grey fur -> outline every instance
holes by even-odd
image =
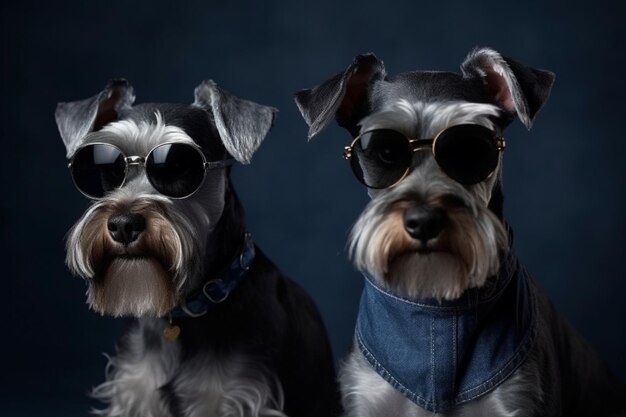
[[[185,307],[201,300],[205,283],[242,272],[232,267],[242,254],[242,246],[250,254],[243,209],[229,179],[230,168],[206,169],[200,187],[191,195],[177,200],[158,193],[147,178],[145,165],[128,165],[124,183],[92,204],[69,232],[66,245],[66,262],[70,270],[88,283],[87,302],[97,313],[134,318],[107,365],[106,381],[94,389],[93,395],[107,404],[95,414],[108,417],[186,417],[215,416],[244,417],[327,416],[339,406],[331,350],[318,310],[306,293],[280,272],[258,247],[237,286],[219,303],[196,306],[192,314]],[[166,143],[184,143],[200,148],[208,162],[230,159],[229,154],[247,164],[269,130],[276,110],[237,98],[207,81],[197,88],[195,104],[143,103],[132,107],[128,84],[112,82],[104,91],[88,100],[60,105],[56,116],[70,158],[79,146],[91,143],[115,144],[127,157],[146,157],[154,147]],[[125,216],[142,219],[133,240],[119,239],[110,230],[110,222]],[[171,341],[163,331],[171,324],[179,327],[181,337]]]
[[[200,84],[194,91],[195,100],[193,105],[208,112],[213,118],[221,139],[228,152],[240,163],[248,164],[263,140],[270,130],[278,110],[272,107],[262,105],[239,98],[222,89],[211,79]],[[58,103],[55,115],[58,128],[66,148],[66,154],[68,158],[81,146],[89,133],[96,131],[108,123],[118,120],[122,114],[130,112],[135,96],[132,86],[125,79],[116,79],[110,81],[103,91],[88,99]],[[153,117],[154,111],[148,114],[141,114],[140,118]]]
[[[350,354],[341,368],[339,377],[342,388],[343,401],[346,409],[345,417],[378,417],[383,416],[408,417],[524,417],[542,415],[540,406],[543,394],[541,388],[538,365],[536,361],[530,360],[521,367],[518,371],[490,394],[473,401],[448,413],[433,413],[422,408],[407,399],[375,372],[364,357],[359,352]]]
[[[217,86],[213,80],[202,82],[195,90],[195,100],[194,105],[212,111],[215,123],[225,147],[234,158],[241,163],[248,164],[253,154],[258,148],[272,126],[274,118],[278,110],[274,108],[257,104],[253,102],[236,97]]]
[[[371,81],[384,79],[386,75],[384,64],[372,53],[357,56],[352,64],[348,66],[344,72],[337,74],[322,84],[310,90],[303,90],[296,94],[296,103],[302,115],[309,126],[308,138],[310,139],[317,134],[335,118],[341,110],[340,108],[345,99],[348,92],[358,95],[365,94]],[[352,107],[342,112],[341,117],[352,118]]]
[[[419,204],[435,199],[439,196],[453,195],[462,200],[470,216],[474,218],[481,233],[476,235],[476,255],[471,266],[468,287],[482,286],[488,277],[496,273],[499,267],[499,251],[506,249],[508,240],[505,228],[487,207],[493,187],[500,174],[499,169],[483,182],[466,188],[443,173],[430,152],[425,155],[416,154],[411,173],[395,187],[381,190],[370,190],[371,201],[366,207],[353,227],[350,237],[350,255],[358,270],[369,273],[383,285],[388,285],[384,276],[390,272],[385,250],[381,250],[387,243],[382,243],[393,237],[379,236],[381,223],[387,219],[391,207],[398,201],[409,200]],[[403,132],[413,138],[433,137],[436,133],[450,126],[465,123],[478,124],[490,128],[495,128],[490,118],[500,113],[493,105],[457,102],[447,103],[412,103],[402,101],[388,105],[384,111],[372,114],[361,121],[360,126],[362,132],[377,128],[390,128]],[[391,280],[398,286],[392,289],[413,297],[431,297],[452,299],[460,295],[453,291],[451,285],[444,285],[451,277],[447,268],[424,275],[425,280],[404,278]],[[407,276],[414,276],[416,271],[410,266],[406,272]]]
[[[200,362],[190,363],[182,359],[179,344],[166,341],[161,336],[166,322],[153,316],[163,315],[142,293],[131,297],[128,288],[115,297],[119,302],[105,313],[116,316],[129,315],[138,317],[137,324],[125,335],[124,348],[108,360],[106,381],[94,389],[93,396],[107,404],[106,408],[94,411],[98,415],[109,417],[128,416],[163,417],[170,416],[170,407],[159,389],[168,382],[175,396],[181,398],[182,416],[191,417],[217,413],[237,417],[282,417],[282,389],[273,372],[261,366],[243,352],[232,351],[223,357],[203,357]],[[177,294],[175,299],[184,299],[201,284],[208,272],[204,270],[205,262],[197,262],[207,250],[207,240],[202,238],[211,233],[222,214],[227,177],[224,171],[212,172],[200,189],[192,198],[172,200],[160,195],[147,180],[144,170],[139,170],[124,185],[93,205],[70,231],[67,242],[67,264],[70,269],[91,283],[93,275],[89,250],[84,248],[93,240],[85,236],[85,224],[102,209],[111,206],[141,202],[157,205],[165,214],[173,233],[171,237],[175,242],[176,259],[171,271]],[[177,127],[165,125],[160,114],[156,114],[156,123],[125,120],[113,122],[99,131],[86,136],[85,142],[104,142],[116,144],[128,155],[143,155],[155,145],[165,142],[193,143],[192,139]],[[105,312],[94,303],[94,286],[90,284],[88,290],[88,302],[96,311]],[[133,270],[135,274],[151,274],[151,269],[144,268]],[[138,276],[128,276],[128,282],[138,282]]]
[[[508,111],[515,112],[525,126],[531,129],[534,118],[547,99],[556,75],[550,71],[540,70],[524,66],[509,58],[504,57],[494,50],[489,48],[477,48],[470,52],[460,67],[465,77],[479,77],[494,90],[500,90],[505,97],[499,97],[498,100],[501,105],[505,101],[511,99],[513,106],[504,106]]]
[[[281,410],[284,402],[280,383],[272,372],[257,363],[242,352],[235,350],[223,353],[219,356],[202,356],[191,362],[184,360],[179,344],[166,341],[161,336],[166,323],[162,320],[150,318],[141,318],[134,329],[126,335],[123,341],[125,349],[109,359],[107,367],[107,381],[93,389],[93,396],[107,404],[106,409],[94,410],[95,414],[107,417],[130,416],[157,417],[171,417],[170,407],[159,389],[167,383],[178,398],[183,399],[180,408],[185,417],[198,417],[212,415],[239,417],[285,417]]]
[[[358,122],[366,116],[381,111],[386,106],[404,98],[412,102],[423,101],[464,101],[476,103],[490,103],[498,105],[510,119],[517,114],[529,129],[536,114],[548,98],[555,77],[552,72],[529,67],[502,56],[492,48],[475,48],[461,65],[462,74],[436,71],[415,71],[388,77],[383,64],[373,53],[358,55],[345,71],[334,76],[315,87],[298,92],[295,97],[296,104],[309,127],[309,139],[317,134],[334,118],[354,136],[358,133]],[[512,106],[508,105],[507,97],[512,100]]]
[[[401,182],[388,189],[368,190],[371,200],[355,223],[350,236],[350,254],[356,268],[367,273],[392,292],[403,296],[455,300],[468,288],[487,286],[496,278],[500,262],[509,250],[509,241],[502,217],[502,155],[495,171],[481,183],[463,186],[444,175],[429,151],[419,151],[414,155],[410,172]],[[313,88],[296,93],[296,103],[309,127],[309,137],[318,133],[333,117],[355,137],[362,131],[383,128],[396,130],[413,139],[431,138],[443,129],[461,123],[480,124],[501,133],[515,115],[530,129],[537,113],[548,98],[554,78],[554,73],[529,67],[502,56],[491,48],[477,48],[471,52],[461,66],[462,74],[432,71],[414,71],[387,77],[380,61],[371,54],[358,56],[348,69]],[[537,304],[537,335],[529,357],[513,375],[492,391],[443,413],[434,414],[413,403],[383,379],[355,346],[341,368],[340,381],[346,417],[424,417],[436,415],[443,417],[473,417],[482,416],[515,417],[607,415],[623,408],[626,389],[589,345],[558,315],[543,292],[531,281]],[[408,208],[422,205],[445,210],[448,219],[442,233],[426,242],[411,238],[404,230],[401,215]],[[349,82],[360,71],[363,76],[360,83]]]
[[[195,281],[203,276],[203,263],[192,261],[205,254],[207,241],[201,238],[210,233],[216,222],[220,219],[224,204],[223,197],[227,179],[224,171],[211,172],[193,198],[172,200],[159,194],[148,181],[144,170],[140,169],[133,176],[131,172],[125,186],[110,193],[104,198],[94,203],[69,232],[67,241],[66,262],[71,271],[89,281],[94,278],[94,270],[91,264],[89,245],[93,242],[85,234],[85,228],[88,222],[101,211],[115,205],[136,203],[143,201],[149,204],[154,204],[161,208],[170,222],[173,232],[172,238],[176,243],[176,262],[173,266],[175,287],[181,292],[179,296],[184,297],[199,284]],[[86,136],[85,143],[105,141],[117,145],[128,155],[145,155],[149,149],[163,142],[193,143],[192,139],[177,127],[164,125],[161,116],[157,115],[155,124],[144,122],[137,124],[131,121],[116,121],[99,131]],[[131,314],[138,317],[147,314],[154,314],[150,303],[141,304],[136,300],[129,310],[116,310],[115,316]],[[88,290],[88,302],[94,308],[92,286]]]
[[[85,136],[94,130],[99,117],[106,118],[101,123],[105,123],[117,119],[119,113],[133,104],[135,97],[132,86],[125,79],[116,79],[109,82],[101,92],[90,98],[78,101],[58,103],[55,116],[59,131],[66,148],[66,154],[68,159],[81,144]]]
[[[444,174],[433,168],[434,160],[422,161],[420,169],[416,169],[393,190],[378,193],[366,207],[352,229],[350,237],[350,256],[356,268],[371,275],[384,285],[390,287],[393,291],[415,298],[457,299],[466,288],[483,286],[487,279],[499,270],[499,252],[506,248],[508,240],[505,228],[487,208],[477,202],[476,196],[477,186],[473,191],[468,191],[449,183]],[[402,262],[396,259],[393,265],[388,258],[387,247],[393,244],[393,235],[386,235],[382,224],[388,217],[390,208],[398,201],[410,201],[416,203],[435,199],[446,194],[455,196],[465,201],[467,214],[475,219],[477,233],[467,237],[465,244],[474,255],[467,262],[468,276],[458,277],[457,261],[451,257],[444,264],[442,255],[431,254],[428,260],[423,256],[404,257]],[[467,282],[463,285],[456,284],[461,279]],[[437,262],[435,256],[442,256]],[[434,240],[431,244],[436,245],[438,241]],[[426,181],[429,187],[423,187]]]

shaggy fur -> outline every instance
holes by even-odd
[[[410,173],[392,188],[368,191],[371,200],[355,223],[350,236],[350,254],[355,266],[399,299],[420,299],[457,300],[470,288],[489,289],[496,281],[501,264],[512,247],[503,217],[502,160],[501,154],[495,171],[480,183],[465,187],[449,178],[439,167],[430,151],[421,149],[414,153]],[[346,69],[313,88],[296,93],[296,103],[309,127],[309,137],[314,136],[334,119],[354,137],[373,129],[393,129],[412,139],[431,139],[444,128],[467,123],[485,126],[500,136],[508,124],[517,116],[529,129],[548,96],[555,74],[518,63],[488,48],[478,48],[471,52],[461,66],[462,73],[417,71],[388,76],[382,62],[372,54],[359,55]],[[612,415],[623,408],[626,389],[589,345],[558,315],[538,285],[528,278],[534,311],[536,331],[530,353],[514,373],[492,390],[440,413],[434,413],[418,406],[383,378],[355,345],[339,372],[346,417],[424,417],[428,416],[457,417],[599,416]],[[404,212],[416,206],[445,213],[446,222],[442,230],[425,242],[412,236],[404,220]],[[432,340],[427,328],[423,328],[411,340]],[[369,336],[385,338],[385,333]]]
[[[193,316],[172,314],[175,308],[202,294],[204,283],[227,276],[233,262],[239,259],[247,242],[243,209],[230,181],[229,168],[207,169],[201,187],[189,197],[175,199],[159,194],[149,182],[144,165],[129,165],[123,186],[109,192],[86,211],[68,233],[66,262],[70,270],[88,283],[87,302],[98,313],[116,316],[130,316],[133,320],[107,364],[106,381],[95,388],[92,395],[106,404],[95,414],[108,417],[239,417],[332,416],[340,409],[332,355],[322,320],[312,300],[299,286],[279,272],[259,248],[239,284],[224,299]],[[125,80],[112,81],[103,92],[87,100],[58,105],[57,122],[69,156],[86,143],[106,143],[115,145],[127,156],[145,157],[155,146],[165,143],[184,143],[199,147],[209,162],[233,157],[246,164],[271,127],[275,109],[242,100],[220,89],[214,82],[204,82],[195,90],[196,100],[192,105],[147,103],[133,107],[134,93]],[[141,217],[145,225],[134,240],[117,239],[107,226],[110,218],[127,214]],[[176,341],[165,338],[174,329],[180,333]]]

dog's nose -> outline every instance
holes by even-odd
[[[445,226],[447,221],[447,217],[445,211],[440,208],[424,206],[408,208],[404,213],[404,227],[408,234],[413,238],[421,241],[424,245],[429,240],[437,237],[441,232]]]
[[[145,219],[141,214],[124,212],[122,213],[116,213],[110,216],[107,223],[108,230],[113,240],[123,244],[128,244],[136,240],[137,238],[145,228]]]

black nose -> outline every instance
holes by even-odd
[[[439,208],[423,206],[408,208],[404,213],[404,227],[408,234],[413,238],[421,241],[424,245],[429,240],[437,237],[446,225],[447,219],[446,213],[443,209]]]
[[[110,216],[107,224],[109,232],[113,240],[123,244],[128,244],[136,240],[137,238],[145,228],[145,219],[141,214],[125,212],[123,213],[116,213]]]

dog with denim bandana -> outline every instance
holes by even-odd
[[[299,92],[295,99],[313,137],[334,119],[353,136],[343,153],[358,180],[367,187],[371,200],[352,229],[349,248],[352,260],[365,277],[353,349],[340,371],[340,383],[347,417],[492,416],[600,416],[623,412],[626,389],[589,345],[556,312],[545,295],[514,255],[512,233],[504,221],[501,169],[505,145],[504,130],[517,116],[528,129],[549,95],[555,74],[518,63],[489,48],[476,48],[461,65],[461,73],[417,70],[388,77],[382,62],[372,54],[359,55],[348,68],[314,88]]]
[[[257,247],[246,229],[243,208],[229,178],[233,162],[247,164],[269,131],[277,110],[236,97],[209,80],[197,86],[193,104],[143,103],[135,106],[133,88],[124,80],[112,80],[103,91],[88,99],[58,105],[56,116],[75,186],[93,202],[68,234],[66,262],[70,270],[86,280],[89,307],[102,314],[133,318],[107,368],[107,380],[92,392],[107,405],[95,414],[110,417],[170,417],[225,416],[233,417],[333,416],[339,404],[330,345],[316,305],[301,287],[283,275]]]

